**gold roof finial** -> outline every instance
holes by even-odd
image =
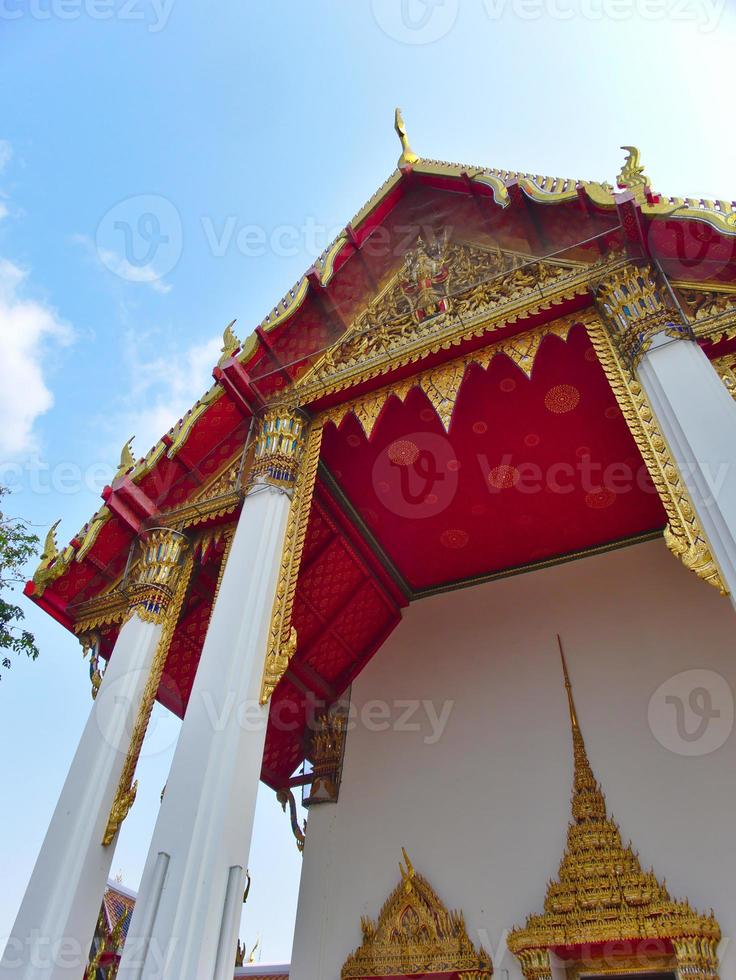
[[[413,165],[420,159],[418,155],[413,152],[409,143],[405,125],[401,111],[397,106],[395,113],[395,129],[401,143],[402,148],[402,152],[397,164],[399,169]]]
[[[122,447],[118,470],[116,474],[116,479],[122,476],[130,470],[135,464],[135,460],[132,453],[132,444],[135,437],[131,436]]]
[[[223,334],[223,345],[221,349],[221,356],[218,362],[218,366],[221,366],[235,354],[240,349],[241,345],[240,341],[232,329],[236,321],[235,318],[226,325]]]
[[[36,587],[36,594],[42,595],[45,588],[61,574],[65,567],[64,562],[58,561],[60,554],[56,538],[56,531],[60,523],[60,518],[50,528],[46,536],[42,553],[39,564],[33,576],[33,581]]]
[[[641,151],[635,146],[624,146],[620,148],[627,152],[628,156],[617,179],[617,184],[620,189],[633,191],[639,197],[644,198],[646,189],[650,182],[644,171],[644,167],[641,163]]]
[[[59,553],[56,538],[56,531],[62,519],[58,519],[50,528],[46,536],[43,551],[41,558],[42,562],[49,563],[57,557]]]

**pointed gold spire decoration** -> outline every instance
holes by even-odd
[[[240,341],[234,332],[233,327],[237,320],[233,319],[226,326],[223,333],[223,344],[221,348],[221,355],[218,361],[218,366],[222,366],[225,362],[235,355],[236,352],[240,349],[241,345]]]
[[[395,120],[394,127],[401,143],[402,148],[402,152],[397,165],[399,169],[411,166],[420,160],[419,156],[412,151],[408,138],[405,125],[402,114],[401,109],[397,107],[395,111]]]
[[[134,467],[135,463],[135,459],[132,452],[132,445],[135,437],[131,436],[122,447],[120,457],[119,466],[115,478],[115,480],[125,475],[128,471]]]
[[[676,969],[690,980],[718,980],[717,946],[722,934],[712,912],[707,916],[695,912],[687,901],[674,901],[652,870],[644,871],[630,843],[624,847],[617,824],[608,815],[604,794],[592,771],[579,722],[562,642],[557,636],[570,717],[574,762],[572,817],[557,879],[548,884],[543,914],[529,916],[524,927],[513,929],[508,938],[508,947],[517,957],[527,980],[548,980],[551,976],[550,953],[562,949],[577,960],[610,954],[590,952],[611,943],[626,942],[640,968]]]
[[[627,152],[628,156],[617,179],[617,184],[620,189],[634,192],[638,200],[644,200],[646,196],[646,190],[649,186],[650,182],[641,163],[641,151],[635,146],[624,146],[620,148]]]

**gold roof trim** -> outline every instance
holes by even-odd
[[[402,847],[405,865],[400,863],[401,880],[382,907],[377,922],[363,916],[361,922],[364,943],[346,960],[341,973],[342,980],[356,980],[369,977],[408,976],[429,976],[442,973],[460,973],[465,979],[490,980],[493,970],[490,958],[483,948],[476,949],[469,938],[462,912],[447,910],[425,878],[416,873],[406,852]]]
[[[567,843],[560,865],[557,879],[548,883],[543,913],[530,915],[523,928],[515,928],[508,936],[508,947],[524,963],[531,951],[574,946],[588,947],[613,941],[634,940],[670,941],[680,965],[697,949],[700,975],[714,978],[717,973],[716,947],[722,935],[712,910],[708,916],[696,912],[687,901],[674,900],[652,870],[644,871],[631,845],[623,845],[618,825],[608,816],[604,794],[592,771],[578,719],[561,642],[560,651],[570,714],[574,761],[572,820],[568,828]]]

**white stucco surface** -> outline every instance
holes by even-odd
[[[522,975],[504,943],[504,931],[541,909],[547,880],[555,875],[565,843],[572,775],[570,731],[555,634],[563,636],[580,719],[590,758],[625,840],[632,839],[645,867],[652,865],[675,897],[689,897],[696,909],[715,909],[726,938],[736,935],[736,740],[728,714],[736,684],[736,622],[731,604],[672,559],[661,540],[417,602],[353,686],[352,704],[361,720],[348,735],[340,803],[311,809],[290,980],[337,980],[345,957],[361,942],[360,915],[375,916],[398,880],[402,844],[448,908],[463,910],[471,938],[492,952],[496,978],[515,980]],[[690,743],[678,734],[675,703],[656,695],[651,725],[650,698],[672,677],[667,693],[684,697],[702,683],[721,716],[708,722],[703,738]],[[430,701],[439,716],[446,700],[453,705],[444,732],[436,739],[424,706],[411,719],[421,730],[405,731],[385,722],[374,702],[388,702],[394,723],[412,701]],[[736,952],[726,943],[720,977],[736,980]],[[718,727],[725,724],[726,742],[705,755],[682,755],[722,741]],[[700,723],[684,701],[685,731],[694,732]],[[676,679],[679,673],[692,670],[715,672]]]

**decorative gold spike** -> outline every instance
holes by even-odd
[[[395,129],[401,143],[402,148],[402,152],[397,165],[399,169],[411,166],[420,160],[419,156],[412,151],[408,138],[402,114],[401,109],[397,107],[395,113]]]
[[[415,878],[415,870],[405,848],[402,845],[402,854],[404,859],[405,867],[400,863],[400,869],[403,877],[409,879]]]
[[[56,531],[60,523],[60,518],[50,527],[45,539],[43,552],[38,566],[33,576],[33,582],[35,586],[37,595],[42,595],[46,587],[62,574],[68,562],[68,555],[74,552],[69,546],[63,556],[60,554],[56,539]]]
[[[641,154],[639,148],[632,146],[624,146],[621,148],[627,152],[628,156],[617,179],[618,187],[625,190],[630,190],[644,198],[644,189],[649,186],[649,180],[644,171],[644,167],[641,163]]]
[[[62,519],[58,519],[50,528],[46,536],[44,544],[44,549],[41,557],[41,561],[48,564],[58,557],[59,553],[56,538],[56,531]]]
[[[232,329],[237,320],[233,319],[225,328],[223,335],[223,345],[221,349],[221,355],[218,361],[218,366],[222,366],[225,362],[235,355],[240,348],[242,344]]]
[[[572,692],[572,688],[569,676],[563,647],[560,635],[557,634],[558,645],[563,669],[564,681],[568,699],[570,718],[573,729],[579,728],[577,716]]]
[[[115,480],[126,474],[135,464],[135,460],[132,451],[132,444],[135,437],[131,436],[123,446],[121,451],[118,471],[115,476]]]

